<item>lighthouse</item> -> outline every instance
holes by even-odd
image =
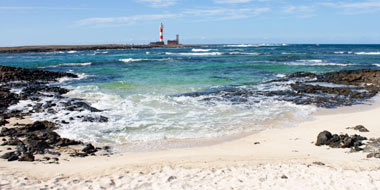
[[[163,42],[163,24],[161,23],[159,27],[160,31],[160,42]]]
[[[161,23],[160,22],[159,29],[160,40],[155,42],[150,42],[149,46],[153,46],[157,47],[156,46],[160,47],[165,46],[165,43],[163,37],[163,24]],[[180,45],[179,42],[179,35],[176,35],[176,40],[168,40],[168,45],[171,46],[176,46]]]

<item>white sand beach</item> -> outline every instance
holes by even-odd
[[[109,156],[95,156],[83,158],[61,158],[59,164],[47,164],[36,162],[8,162],[2,159],[0,161],[0,189],[380,189],[380,159],[374,158],[367,158],[365,151],[350,153],[350,149],[337,149],[326,146],[315,146],[316,139],[319,132],[326,130],[335,133],[359,134],[368,138],[380,138],[380,111],[379,100],[377,96],[374,105],[360,105],[332,110],[316,112],[312,121],[304,122],[294,128],[270,129],[239,139],[209,146],[186,148],[152,152],[128,153]],[[364,125],[370,132],[361,132],[346,128],[355,126],[360,124]]]

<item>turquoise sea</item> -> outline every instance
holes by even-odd
[[[51,71],[68,72],[77,73],[81,77],[75,80],[63,79],[57,84],[72,90],[65,96],[84,99],[93,106],[104,111],[100,113],[85,113],[91,115],[102,115],[109,118],[108,123],[96,123],[77,121],[72,121],[68,124],[63,124],[58,131],[62,136],[96,143],[119,144],[141,142],[166,141],[221,137],[275,127],[290,127],[301,121],[310,118],[310,114],[318,109],[313,106],[297,105],[259,96],[249,97],[243,101],[211,97],[210,93],[199,96],[181,96],[183,94],[231,87],[252,90],[257,89],[267,91],[290,88],[286,82],[272,85],[265,82],[281,78],[290,73],[301,71],[321,73],[346,69],[372,68],[380,69],[380,45],[328,45],[306,44],[301,45],[283,44],[239,44],[237,45],[212,45],[193,48],[169,48],[81,51],[13,54],[0,54],[0,64],[2,65],[41,69]],[[45,119],[53,121],[67,120],[79,114],[58,108],[58,114],[36,113],[31,116],[32,119]],[[21,102],[11,109],[24,109],[29,102]],[[47,99],[43,101],[58,101]]]

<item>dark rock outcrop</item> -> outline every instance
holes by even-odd
[[[44,112],[50,114],[55,114],[61,109],[65,109],[71,111],[81,112],[86,110],[92,112],[102,112],[79,99],[62,97],[70,90],[59,87],[50,85],[48,82],[56,80],[63,77],[77,78],[76,75],[69,73],[62,73],[39,70],[26,69],[4,66],[0,66],[0,102],[0,126],[7,123],[6,119],[13,117],[23,118],[26,115],[37,112]],[[5,153],[2,158],[12,161],[16,160],[23,161],[35,161],[34,154],[50,154],[60,156],[60,152],[55,152],[54,149],[65,147],[72,145],[77,145],[82,144],[82,142],[60,137],[55,131],[59,126],[58,124],[70,124],[64,120],[60,120],[55,123],[47,121],[37,121],[31,124],[19,126],[12,128],[1,128],[0,137],[4,137],[1,145],[6,146],[15,146],[17,151]],[[76,118],[86,122],[108,122],[108,118],[100,115],[95,116],[87,114]],[[22,100],[30,100],[34,103],[29,105],[33,109],[19,110],[8,110],[9,106],[16,104]],[[83,156],[94,155],[99,150],[89,143],[82,151]],[[53,101],[40,101],[46,97],[53,98]],[[71,116],[70,121],[75,119]]]
[[[61,147],[73,145],[77,145],[81,144],[81,142],[64,138],[62,138],[54,131],[56,128],[55,124],[47,121],[37,121],[32,124],[29,124],[23,127],[13,128],[1,128],[0,136],[5,137],[10,137],[1,145],[6,145],[17,146],[17,155],[21,155],[18,161],[34,161],[34,157],[33,154],[43,154],[48,153],[48,149],[53,149],[57,147]],[[19,138],[23,138],[25,140],[20,140]]]
[[[328,131],[324,131],[319,133],[317,137],[317,142],[314,144],[317,146],[327,145],[333,148],[352,148],[353,151],[358,151],[363,150],[363,149],[359,147],[363,145],[362,141],[367,140],[367,138],[359,135],[352,135],[350,136],[347,134],[344,135],[332,134]]]
[[[317,137],[317,141],[315,145],[318,146],[324,145],[328,145],[330,141],[331,137],[332,139],[332,134],[328,131],[322,131],[324,132],[320,132]]]
[[[53,81],[59,78],[66,77],[75,78],[79,77],[77,75],[69,73],[52,72],[40,70],[35,70],[27,69],[12,67],[4,66],[0,66],[0,82],[22,81],[34,82],[41,81]]]
[[[8,152],[4,154],[0,157],[3,159],[7,159],[9,161],[13,161],[18,160],[18,156],[19,157],[16,153],[17,152]]]
[[[6,121],[6,118],[2,115],[0,115],[0,126],[2,126],[10,122]]]
[[[269,97],[275,100],[292,102],[301,105],[316,105],[317,107],[330,108],[335,108],[341,106],[347,106],[360,103],[376,95],[380,90],[380,70],[368,69],[361,69],[359,70],[344,70],[336,72],[325,73],[319,74],[303,72],[297,72],[289,75],[284,78],[269,81],[263,84],[265,88],[260,87],[260,88],[253,87],[251,88],[235,86],[207,89],[200,91],[181,94],[174,96],[187,96],[194,97],[205,96],[204,101],[230,101],[234,103],[247,103],[250,98],[260,101]],[[285,90],[271,90],[273,86],[278,86],[279,88]],[[289,88],[284,88],[286,86]]]
[[[358,125],[356,126],[352,129],[357,130],[360,132],[369,132],[369,130],[362,125]]]
[[[82,149],[83,152],[89,154],[91,154],[97,152],[97,149],[91,144],[87,144],[85,148]]]
[[[380,138],[371,138],[366,144],[364,148],[365,153],[366,152],[370,152],[367,154],[367,158],[380,158]]]

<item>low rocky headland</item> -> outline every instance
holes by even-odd
[[[164,48],[169,47],[167,48],[186,47],[201,47],[198,45],[174,45],[166,46],[168,45],[163,46],[159,45],[139,45],[117,44],[104,44],[102,45],[56,45],[34,46],[30,46],[8,47],[0,47],[0,54],[5,53],[32,53],[47,52],[68,51],[84,51],[97,50],[118,49],[138,49],[145,48],[143,49],[150,48]]]

